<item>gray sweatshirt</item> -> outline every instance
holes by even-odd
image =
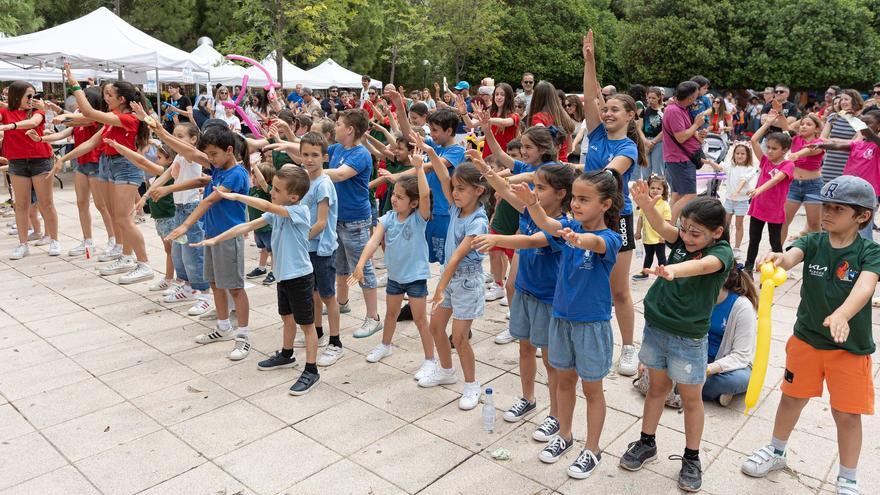
[[[744,368],[751,364],[756,349],[756,332],[757,318],[755,310],[750,301],[745,297],[741,296],[734,302],[726,323],[725,332],[720,343],[716,358],[713,364],[721,367],[721,372],[726,372]]]

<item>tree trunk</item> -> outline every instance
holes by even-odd
[[[392,55],[389,82],[390,84],[394,85],[395,72],[397,59],[398,49],[397,43],[392,46]]]
[[[283,62],[284,58],[283,41],[283,8],[281,4],[281,0],[275,0],[275,51],[276,73],[277,73],[276,82],[280,84],[279,93],[283,87]]]

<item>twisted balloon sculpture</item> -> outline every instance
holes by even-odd
[[[246,73],[243,78],[239,93],[233,102],[225,101],[221,101],[222,105],[228,108],[233,108],[242,120],[257,138],[262,138],[259,125],[251,120],[241,105],[247,90],[247,85],[249,77]],[[275,89],[282,86],[274,80],[266,68],[258,62],[250,58],[235,54],[226,56],[227,59],[241,61],[252,65],[260,69],[266,77],[268,82],[263,87],[267,92],[267,97],[271,100],[276,99]]]

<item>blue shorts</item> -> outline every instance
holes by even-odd
[[[84,175],[90,178],[98,178],[98,173],[99,166],[97,162],[88,163],[80,163],[78,160],[74,159],[74,170],[79,173]]]
[[[407,283],[399,283],[393,280],[389,279],[387,280],[386,293],[388,295],[401,295],[406,294],[412,298],[423,298],[428,295],[427,280],[418,280]]]
[[[458,266],[443,294],[444,298],[439,307],[452,309],[452,317],[456,320],[473,320],[483,315],[485,307],[485,289],[482,264]]]
[[[748,214],[749,205],[750,201],[748,199],[744,200],[735,200],[725,199],[724,203],[723,205],[727,213],[736,216],[744,216]]]
[[[164,240],[166,236],[167,236],[179,225],[176,221],[175,217],[169,217],[167,218],[162,218],[154,219],[156,230],[160,238]]]
[[[335,278],[336,274],[335,265],[335,255],[325,256],[320,256],[315,252],[310,252],[309,255],[313,270],[314,284],[315,289],[321,298],[325,298],[335,296],[336,281]]]
[[[604,378],[611,369],[613,353],[613,335],[610,321],[579,322],[553,317],[550,324],[549,333],[548,360],[551,366],[558,369],[575,369],[581,379],[587,381],[598,381]]]
[[[371,205],[371,227],[375,228],[378,222],[379,214],[378,203],[376,199],[371,199],[370,203]]]
[[[684,162],[665,162],[666,174],[666,178],[672,191],[681,195],[692,194],[696,194],[696,166],[690,161]]]
[[[144,182],[144,175],[143,171],[130,162],[128,159],[121,155],[115,155],[109,156],[102,154],[99,160],[98,179],[107,182],[118,185],[124,185],[128,184],[138,186]]]
[[[657,370],[665,370],[671,380],[681,384],[701,384],[705,383],[708,354],[708,338],[694,339],[677,336],[653,327],[646,321],[644,329],[643,339],[639,355],[639,360],[648,367]]]
[[[808,199],[809,196],[820,196],[822,187],[824,183],[822,177],[813,179],[797,180],[792,180],[788,191],[787,200],[797,202],[809,204],[821,204],[821,202],[814,199]]]
[[[369,231],[371,219],[348,222],[337,221],[338,247],[336,251],[335,266],[337,276],[348,276],[352,274],[370,237]],[[377,281],[371,259],[368,260],[364,268],[364,282],[360,283],[361,288],[372,289],[377,288]]]
[[[444,251],[447,232],[450,219],[449,215],[441,215],[433,214],[432,218],[427,224],[425,233],[429,248],[429,263],[437,263],[444,264],[445,260]]]
[[[271,237],[272,233],[270,229],[269,231],[263,232],[254,232],[254,236],[256,245],[259,249],[266,249],[270,254],[272,250],[271,245]]]
[[[521,340],[526,340],[536,347],[547,347],[549,342],[549,328],[552,317],[552,305],[543,302],[528,293],[515,290],[510,306],[510,316],[509,331],[514,338]]]

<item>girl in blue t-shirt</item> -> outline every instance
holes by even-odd
[[[547,372],[550,406],[548,415],[531,436],[536,440],[547,442],[559,431],[558,404],[556,394],[557,372],[549,363],[548,334],[563,242],[560,238],[545,234],[536,224],[526,209],[526,204],[520,201],[501,178],[488,167],[474,160],[494,189],[516,209],[522,213],[519,224],[520,235],[486,235],[475,238],[475,247],[485,252],[495,247],[518,249],[519,269],[515,281],[515,290],[511,302],[510,335],[519,340],[520,355],[519,364],[522,389],[522,397],[510,407],[503,417],[507,422],[518,422],[537,409],[535,398],[536,351],[539,346],[542,350],[542,359]],[[572,183],[575,177],[574,169],[566,165],[543,165],[533,176],[535,196],[548,217],[562,221],[570,203]]]
[[[399,178],[392,189],[390,202],[392,209],[381,217],[352,274],[347,281],[350,286],[362,281],[364,268],[383,241],[388,277],[386,289],[386,312],[382,340],[366,357],[367,362],[375,363],[392,354],[391,344],[405,294],[408,295],[413,318],[419,332],[425,356],[425,360],[415,376],[417,380],[433,372],[436,365],[433,339],[429,330],[426,315],[427,280],[430,276],[427,240],[424,233],[431,215],[431,194],[423,166],[424,158],[423,153],[417,151],[413,156],[413,165],[417,172],[417,176],[407,176]]]
[[[609,226],[616,226],[623,202],[620,176],[613,168],[583,173],[572,185],[571,218],[555,219],[549,217],[534,192],[521,183],[513,187],[517,197],[525,204],[536,225],[549,235],[562,237],[564,241],[552,306],[553,310],[549,330],[549,364],[557,370],[556,396],[559,414],[559,432],[539,454],[540,461],[554,463],[573,445],[572,426],[577,381],[580,377],[587,404],[587,435],[584,448],[568,469],[569,477],[587,478],[600,463],[599,439],[603,428],[606,408],[602,381],[611,368],[613,353],[613,338],[611,326],[611,275],[621,244],[621,236]]]
[[[475,356],[469,340],[473,320],[483,315],[485,304],[484,276],[482,266],[483,255],[472,246],[475,236],[488,233],[488,218],[481,203],[488,190],[487,184],[473,163],[465,161],[456,167],[451,177],[434,148],[426,144],[418,136],[414,136],[418,147],[427,152],[449,205],[450,222],[447,231],[445,248],[446,264],[432,299],[432,315],[430,326],[438,356],[439,364],[431,374],[420,379],[419,386],[428,387],[455,383],[457,379],[453,368],[450,342],[445,332],[449,319],[453,319],[451,340],[457,351],[465,381],[458,408],[469,411],[478,405],[481,394],[480,384],[475,377]]]
[[[633,98],[625,94],[616,94],[603,101],[596,73],[593,45],[593,35],[591,30],[583,41],[585,119],[589,142],[584,171],[600,170],[606,168],[613,169],[622,176],[624,204],[620,213],[618,224],[608,226],[619,232],[623,239],[617,263],[611,276],[614,305],[620,331],[622,343],[618,372],[622,375],[630,376],[636,373],[638,364],[633,340],[635,314],[630,286],[630,271],[633,251],[635,246],[633,212],[628,187],[635,166],[648,167],[644,144],[637,127],[637,108]]]

